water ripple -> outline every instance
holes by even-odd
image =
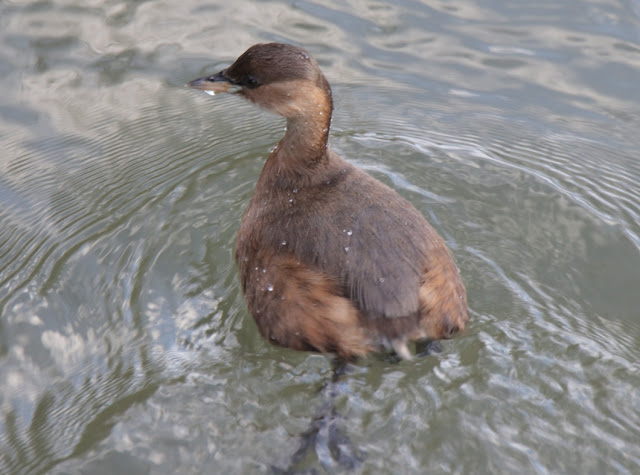
[[[336,407],[353,444],[367,454],[361,471],[447,472],[631,473],[640,463],[638,292],[640,261],[640,163],[637,159],[640,100],[634,74],[640,64],[636,14],[622,4],[482,3],[356,2],[239,3],[211,6],[178,1],[159,10],[154,3],[87,5],[0,2],[0,76],[4,93],[0,101],[0,143],[6,156],[0,165],[0,407],[0,473],[114,471],[201,472],[206,466],[234,472],[269,471],[286,465],[292,447],[325,400],[319,390],[331,373],[327,358],[273,348],[262,340],[245,309],[232,256],[237,227],[269,148],[280,138],[283,124],[233,97],[209,97],[181,88],[186,80],[220,69],[252,42],[282,40],[306,45],[319,60],[333,87],[336,110],[332,124],[332,147],[403,194],[422,211],[450,244],[467,286],[472,318],[467,332],[444,344],[442,354],[395,364],[373,358],[360,362],[342,383]],[[311,456],[300,468],[312,472],[323,462]]]

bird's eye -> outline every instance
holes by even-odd
[[[251,88],[257,87],[259,85],[257,80],[254,76],[250,75],[246,77],[246,80],[247,86]]]

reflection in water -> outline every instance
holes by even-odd
[[[0,145],[3,151],[0,177],[0,473],[77,472],[202,472],[204,466],[241,473],[290,467],[300,439],[328,396],[318,390],[332,375],[328,358],[272,348],[260,339],[240,296],[232,254],[237,226],[269,148],[280,138],[282,123],[232,98],[196,96],[179,89],[188,78],[218,70],[252,43],[276,40],[303,44],[316,56],[334,86],[333,148],[401,192],[424,213],[449,243],[465,277],[472,314],[471,326],[462,337],[444,344],[442,353],[407,364],[366,359],[337,384],[336,397],[315,433],[314,446],[293,468],[338,470],[326,455],[347,439],[362,472],[424,472],[425,467],[442,472],[634,472],[640,464],[640,381],[638,375],[640,248],[640,166],[637,161],[640,97],[635,78],[640,60],[637,32],[639,12],[627,2],[572,4],[500,4],[493,2],[243,2],[225,5],[132,3],[104,4],[0,3]],[[344,439],[328,437],[336,424]]]
[[[109,433],[118,417],[134,404],[147,399],[153,395],[159,386],[151,364],[143,371],[144,377],[140,378],[134,368],[117,366],[101,376],[89,377],[76,388],[69,384],[59,384],[41,394],[35,402],[30,424],[23,430],[17,422],[17,415],[15,411],[8,411],[3,418],[6,431],[7,450],[4,454],[3,460],[8,473],[38,473],[48,471],[66,459],[82,454]],[[150,361],[144,359],[145,351],[140,351],[142,365]],[[64,418],[58,417],[63,412]]]
[[[314,416],[309,428],[300,435],[299,446],[292,455],[286,467],[271,467],[275,473],[295,473],[305,470],[306,465],[314,466],[310,462],[315,457],[329,473],[338,469],[347,470],[353,470],[360,467],[364,459],[364,454],[360,453],[351,441],[346,432],[346,421],[337,409],[336,402],[340,389],[340,380],[344,378],[348,372],[349,365],[343,361],[334,360],[331,380],[320,389],[324,394],[325,401]]]

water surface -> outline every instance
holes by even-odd
[[[467,285],[472,320],[466,333],[443,344],[443,353],[396,365],[375,357],[358,363],[340,384],[336,404],[342,429],[362,458],[356,473],[637,473],[640,469],[640,156],[640,5],[636,0],[573,2],[426,1],[82,2],[72,0],[0,3],[0,444],[0,473],[154,473],[267,472],[280,468],[334,472],[348,469],[319,452],[291,466],[292,457],[317,410],[326,402],[330,359],[273,347],[261,339],[243,301],[233,260],[234,238],[266,155],[282,134],[284,123],[233,97],[210,97],[182,87],[187,80],[221,69],[254,42],[285,41],[304,46],[317,58],[334,89],[335,107],[331,143],[335,150],[406,196],[448,241]]]

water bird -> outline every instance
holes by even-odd
[[[230,66],[215,74],[190,81],[187,86],[212,94],[225,93],[240,96],[265,109],[286,118],[286,132],[266,160],[252,197],[241,221],[236,244],[236,259],[243,291],[248,307],[262,336],[274,344],[297,350],[307,350],[337,355],[342,360],[351,361],[374,352],[394,351],[402,359],[412,358],[409,343],[447,339],[465,328],[468,320],[467,297],[460,273],[445,242],[417,210],[395,191],[345,160],[331,149],[328,142],[333,109],[332,90],[316,61],[305,49],[288,44],[270,43],[253,45]]]

